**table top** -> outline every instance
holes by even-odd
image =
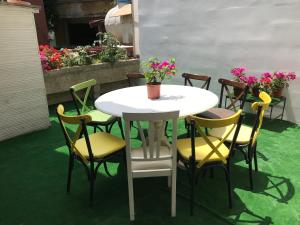
[[[218,101],[218,97],[212,92],[201,88],[178,85],[161,85],[161,95],[159,99],[151,100],[147,98],[147,87],[145,86],[139,86],[124,88],[109,92],[99,97],[95,102],[95,107],[103,112],[114,116],[121,117],[123,112],[134,113],[149,113],[173,111],[179,110],[179,116],[182,117],[203,112],[217,105]]]

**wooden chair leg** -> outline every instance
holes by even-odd
[[[191,196],[190,207],[190,215],[193,216],[194,212],[194,195],[195,179],[195,165],[193,165],[191,169],[191,194],[190,198]]]
[[[97,126],[94,126],[94,133],[96,133]]]
[[[250,147],[248,149],[248,169],[249,177],[250,189],[253,190],[253,177],[252,164],[253,152],[252,154],[253,149],[254,148]]]
[[[123,129],[122,122],[121,118],[118,118],[118,126],[119,126],[122,138],[124,139],[124,134]]]
[[[107,166],[107,162],[103,162],[104,168],[106,173],[109,177],[113,177],[112,176],[109,171]]]
[[[110,130],[109,125],[106,125],[105,127],[105,131],[106,133],[110,133],[111,128]]]
[[[257,143],[255,143],[254,148],[254,161],[255,171],[258,172],[258,168],[257,155]]]
[[[176,216],[176,167],[173,172],[172,170],[171,184],[172,182],[171,187],[172,185],[171,190],[171,216],[174,217]]]
[[[232,194],[231,179],[231,175],[229,161],[224,169],[225,169],[226,180],[227,184],[228,194],[229,208],[232,209]]]
[[[90,177],[90,206],[94,205],[93,204],[93,199],[94,185],[95,177],[93,172],[91,172]]]
[[[69,157],[68,173],[67,188],[67,193],[69,193],[70,192],[71,180],[72,173],[74,165],[74,157],[71,153]]]
[[[168,181],[168,188],[171,188],[172,182],[172,176],[169,176],[167,177]]]
[[[133,179],[131,174],[128,174],[128,184],[129,200],[129,209],[130,217],[130,221],[134,221],[135,219],[134,201],[133,182]]]
[[[249,165],[248,169],[249,177],[250,189],[253,190],[253,178],[252,163],[252,158],[251,160],[250,158],[249,162],[248,166]]]

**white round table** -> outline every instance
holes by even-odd
[[[203,112],[217,105],[218,101],[218,97],[213,93],[207,90],[194,87],[178,85],[161,85],[161,95],[159,99],[151,100],[147,98],[147,86],[139,86],[124,88],[109,92],[99,97],[95,102],[95,107],[103,112],[114,116],[121,117],[123,112],[134,113],[149,113],[173,111],[179,110],[179,116],[183,117]]]

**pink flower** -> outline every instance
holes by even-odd
[[[246,68],[235,68],[231,70],[231,72],[233,75],[238,77],[244,75],[245,69]]]
[[[247,85],[251,87],[252,86],[259,81],[258,80],[255,76],[251,76],[251,75],[247,77]]]
[[[262,74],[262,78],[270,78],[271,79],[272,78],[272,74],[268,72],[266,72]]]
[[[267,84],[271,83],[272,81],[272,79],[268,77],[262,77],[261,80],[262,83]]]
[[[169,62],[168,61],[164,61],[160,64],[159,64],[158,68],[161,69],[165,67],[169,66]]]
[[[284,73],[282,72],[275,72],[274,75],[275,78],[281,79],[285,79],[286,77]]]
[[[287,79],[290,80],[295,80],[296,78],[296,76],[295,72],[289,72],[287,75]]]
[[[169,70],[174,70],[175,68],[175,64],[171,64],[170,66],[169,64]]]
[[[156,70],[158,68],[159,64],[160,63],[153,63],[149,66],[153,69]]]
[[[241,81],[247,83],[248,79],[246,78],[248,77],[242,76],[240,78]]]
[[[47,59],[45,53],[41,51],[39,54],[41,62],[42,61],[46,61]]]

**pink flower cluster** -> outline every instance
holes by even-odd
[[[240,77],[245,75],[245,68],[233,68],[231,71],[232,74],[237,77]]]
[[[289,81],[294,80],[296,79],[296,75],[295,72],[287,72],[289,73],[283,72],[273,72],[275,73],[266,72],[262,73],[260,77],[258,77],[254,75],[246,75],[245,71],[247,70],[244,68],[232,68],[231,73],[235,78],[236,81],[247,83],[248,86],[254,88],[258,88],[266,90],[269,89],[273,89],[287,87]]]
[[[155,62],[151,63],[150,66],[153,70],[161,70],[165,68],[168,68],[169,70],[173,70],[175,69],[175,65],[173,62],[172,64],[168,61],[164,61],[160,63]],[[174,75],[175,77],[175,74],[171,74]]]
[[[170,76],[175,76],[176,74],[175,58],[171,58],[168,60],[161,61],[158,59],[153,57],[141,63],[143,67],[145,79],[149,82],[147,83],[152,83],[161,82],[165,79],[170,79]]]

